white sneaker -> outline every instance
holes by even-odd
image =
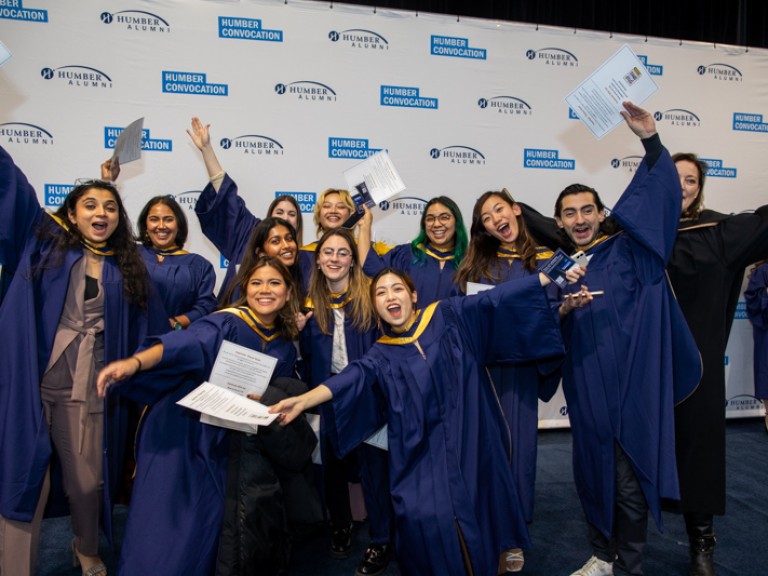
[[[572,573],[570,576],[613,576],[613,563],[602,560],[593,555],[580,569]]]

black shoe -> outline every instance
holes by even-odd
[[[715,576],[715,572],[713,564],[713,556],[716,540],[714,535],[709,535],[701,537],[690,539],[690,555],[691,559],[690,576]]]
[[[338,558],[347,558],[351,552],[352,544],[352,525],[351,523],[346,527],[333,529],[331,539],[329,551],[332,556]]]
[[[377,576],[385,571],[392,555],[392,547],[388,544],[370,544],[364,554],[363,559],[359,565],[356,572],[356,576]]]

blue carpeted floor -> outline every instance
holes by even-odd
[[[727,431],[728,461],[728,490],[727,515],[715,519],[718,542],[715,555],[718,576],[762,576],[768,574],[768,570],[762,548],[768,545],[768,438],[761,419],[730,422]],[[566,431],[542,431],[539,436],[539,454],[535,522],[530,526],[534,548],[526,552],[526,563],[523,573],[532,576],[568,575],[582,564],[590,554],[583,517],[572,481],[570,432]],[[665,531],[662,535],[650,522],[648,546],[646,550],[645,573],[650,576],[687,576],[687,540],[681,518],[671,514],[664,514]],[[294,551],[291,576],[353,576],[367,542],[366,525],[357,526],[353,555],[345,560],[332,559],[326,552],[327,539],[321,534]],[[43,528],[39,576],[78,575],[79,570],[71,568],[69,549],[71,535],[68,518],[45,520]],[[117,547],[125,515],[125,508],[116,509]],[[113,573],[117,551],[110,553],[105,542],[102,553]],[[394,562],[386,572],[387,576],[400,574]],[[158,566],[158,573],[168,573],[166,567]]]

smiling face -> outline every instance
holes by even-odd
[[[317,248],[317,264],[320,271],[325,277],[333,292],[339,293],[346,289],[348,285],[350,272],[353,262],[353,252],[354,247],[350,246],[346,239],[339,235],[332,235]]]
[[[68,218],[71,224],[75,225],[85,239],[93,244],[99,244],[108,240],[117,228],[120,216],[119,211],[119,206],[112,192],[101,188],[90,188],[77,200],[74,210],[68,211]]]
[[[351,215],[351,209],[343,200],[340,194],[336,192],[332,192],[325,195],[319,210],[318,217],[318,224],[324,230],[328,230],[340,227]]]
[[[514,243],[518,239],[519,231],[518,217],[521,213],[520,207],[516,204],[511,204],[504,198],[496,194],[492,194],[483,204],[480,211],[480,220],[487,233],[498,240],[506,248],[514,248]]]
[[[453,214],[448,207],[441,203],[437,202],[428,207],[424,220],[425,232],[430,244],[440,250],[448,250],[453,248],[456,228],[456,220]]]
[[[417,293],[411,290],[401,277],[392,273],[387,273],[378,278],[374,291],[374,304],[377,312],[382,321],[388,324],[394,332],[402,331],[414,316],[416,312]]]
[[[270,229],[267,234],[267,237],[262,246],[261,251],[264,255],[277,257],[288,267],[292,266],[296,261],[298,251],[298,247],[292,233],[286,226],[277,224]]]
[[[701,190],[699,168],[693,163],[686,160],[681,160],[675,163],[679,176],[682,192],[682,211],[685,212],[695,201],[699,195]]]
[[[271,266],[265,264],[254,271],[249,280],[246,289],[246,300],[249,307],[265,325],[273,325],[280,311],[285,305],[290,295],[290,290],[280,272]]]
[[[269,216],[279,217],[287,221],[298,231],[298,220],[300,216],[295,207],[289,200],[282,200],[276,204]]]
[[[173,210],[167,205],[160,203],[156,203],[150,209],[146,218],[146,233],[153,247],[160,250],[167,249],[175,245],[176,238],[178,231],[178,224]]]
[[[600,225],[605,219],[605,210],[599,210],[593,193],[587,191],[564,196],[561,201],[560,216],[556,216],[557,225],[563,229],[572,242],[579,247],[587,246],[599,235]]]

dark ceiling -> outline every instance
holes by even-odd
[[[601,30],[612,32],[751,47],[768,48],[768,3],[764,0],[647,0],[643,1],[631,0],[509,0],[505,1],[483,0],[357,0],[346,3],[421,12],[441,13],[582,29]],[[330,0],[316,0],[331,4]]]

